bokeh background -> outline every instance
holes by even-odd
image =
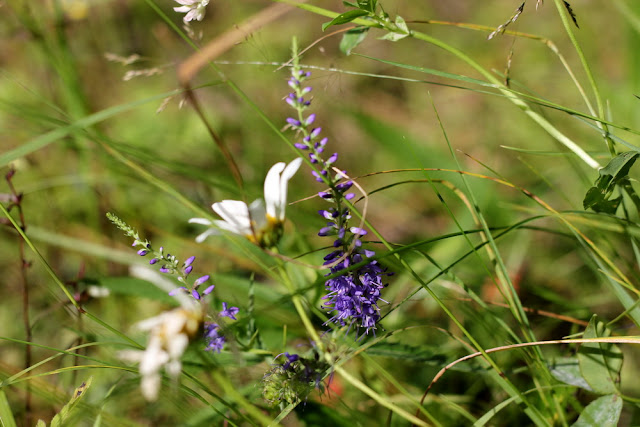
[[[5,1],[0,3],[0,171],[16,170],[12,183],[21,194],[27,233],[58,277],[77,293],[96,283],[111,288],[111,296],[86,302],[86,308],[119,330],[128,331],[135,322],[158,313],[171,304],[128,281],[130,265],[142,262],[129,247],[129,240],[104,217],[106,212],[115,212],[148,239],[186,257],[196,254],[200,270],[215,275],[217,298],[245,308],[250,276],[261,283],[257,304],[267,348],[277,349],[285,323],[292,338],[303,331],[277,285],[268,282],[259,267],[227,240],[211,238],[202,246],[192,240],[202,230],[186,221],[201,214],[164,189],[171,188],[203,210],[222,198],[253,200],[261,195],[263,176],[274,162],[293,159],[295,154],[258,114],[257,109],[280,129],[291,112],[284,101],[288,71],[278,67],[290,59],[292,37],[306,50],[300,62],[313,67],[313,108],[331,150],[341,153],[339,165],[353,177],[381,171],[414,168],[459,169],[443,134],[443,128],[463,170],[498,177],[531,191],[559,211],[582,210],[582,198],[597,176],[506,99],[485,88],[376,61],[369,57],[476,78],[481,77],[449,52],[417,40],[384,41],[374,29],[350,57],[339,51],[340,34],[327,37],[321,26],[328,18],[297,9],[250,35],[215,60],[221,72],[205,67],[192,82],[207,120],[229,148],[245,179],[245,193],[237,189],[227,164],[198,115],[174,91],[180,88],[175,69],[195,52],[159,14],[164,12],[179,29],[183,25],[170,0],[150,2],[126,0]],[[554,44],[590,94],[587,79],[553,3],[528,1],[521,17],[507,29],[542,37],[543,41],[504,33],[489,40],[481,25],[494,28],[511,18],[519,1],[408,1],[382,1],[387,14],[403,16],[412,27],[457,47],[501,78],[508,72],[512,88],[578,111],[588,110],[557,55],[544,40]],[[623,310],[579,244],[551,219],[534,223],[543,230],[516,231],[500,241],[500,248],[525,306],[587,320],[593,312],[610,320]],[[640,61],[640,6],[632,1],[584,1],[571,3],[581,28],[574,29],[606,104],[606,115],[612,122],[639,128]],[[358,180],[370,195],[367,218],[389,242],[400,245],[454,233],[458,228],[422,173],[381,174]],[[385,320],[386,329],[428,324],[397,339],[401,345],[422,346],[420,355],[397,364],[381,350],[378,363],[394,366],[394,376],[413,390],[423,390],[449,356],[466,354],[455,341],[431,328],[454,329],[425,293],[420,292]],[[65,349],[78,340],[109,336],[107,331],[79,319],[34,254],[24,249],[30,267],[26,271],[35,343]],[[191,410],[206,411],[183,396],[171,405],[148,407],[136,393],[137,381],[129,374],[96,369],[91,407],[95,414],[104,398],[108,421],[165,426],[187,418]],[[464,283],[489,302],[501,300],[485,269],[486,254],[456,264],[455,275],[439,278],[434,285],[487,348],[509,340],[497,332],[491,316],[508,317],[507,311],[495,305],[490,316],[460,296],[454,288]],[[0,336],[25,339],[22,317],[23,281],[19,238],[10,225],[4,223],[0,231]],[[503,227],[542,210],[519,191],[488,180],[470,178],[470,186],[490,226]],[[268,5],[269,1],[211,0],[204,20],[191,25],[197,44],[204,45]],[[315,233],[324,224],[316,213],[322,202],[312,198],[291,206],[283,245],[291,256],[327,246]],[[50,419],[84,373],[72,372],[33,379],[33,419]],[[592,126],[565,112],[536,106],[547,119],[604,165],[609,157],[603,138]],[[484,383],[462,369],[445,378],[439,392],[473,411],[495,398]],[[464,239],[457,236],[421,248],[440,265],[447,266],[469,249]],[[24,345],[0,341],[0,374],[4,379],[24,368]],[[543,316],[533,316],[539,339],[557,339],[582,330],[576,325]],[[604,236],[594,235],[616,251],[623,269],[637,276],[631,246],[615,231]],[[419,285],[400,271],[383,296],[393,307]],[[321,189],[305,169],[290,184],[290,200],[297,201],[313,195]],[[476,229],[470,211],[450,190],[439,187],[463,229]],[[426,279],[439,271],[420,251],[406,256]],[[368,403],[336,382],[336,396],[365,414]],[[25,394],[25,382],[6,391],[19,418]],[[70,357],[62,357],[34,371],[45,372],[81,363]],[[464,188],[458,173],[434,172],[428,176]],[[638,368],[633,350],[625,347],[625,372],[632,377]],[[315,303],[323,290],[316,271],[302,276],[314,289]],[[516,352],[495,358],[512,370],[521,363]],[[376,369],[354,361],[354,369],[376,383]],[[332,11],[345,11],[341,1],[310,1]],[[405,179],[421,180],[376,193],[375,189]],[[230,78],[255,105],[251,105],[223,82]],[[33,363],[53,354],[45,348],[33,348]],[[640,145],[639,136],[617,130],[618,137]],[[264,363],[242,372],[259,380]],[[114,358],[115,350],[102,347],[88,352]],[[628,394],[639,392],[637,383],[622,381]],[[311,253],[304,260],[318,264],[322,255]],[[99,113],[106,117],[89,124],[82,121]],[[445,23],[475,24],[476,30]],[[518,420],[518,408],[511,408],[511,419]],[[561,355],[570,349],[548,349]],[[10,192],[3,180],[0,193]],[[429,19],[440,23],[410,23]],[[315,411],[311,402],[306,417]]]

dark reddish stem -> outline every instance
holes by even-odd
[[[26,338],[25,339],[29,344],[32,340],[32,332],[29,311],[29,288],[27,278],[27,269],[31,266],[30,262],[26,260],[24,239],[20,238],[18,242],[21,265],[22,299],[23,311],[22,315]],[[10,211],[13,207],[17,210],[20,227],[24,233],[26,230],[26,224],[23,210],[21,205],[22,199],[22,194],[17,192],[13,184],[12,179],[15,174],[13,167],[5,176],[10,192],[10,202],[7,210]],[[31,425],[31,391],[30,384],[27,384],[26,391],[24,421],[26,425]],[[31,347],[28,343],[25,347],[25,368],[30,367],[32,358]]]

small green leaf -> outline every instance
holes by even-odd
[[[369,12],[375,12],[375,10],[377,2],[376,0],[357,0],[358,6],[360,9],[365,10]]]
[[[355,9],[357,10],[352,10],[344,13],[338,16],[331,21],[326,23],[322,25],[322,31],[324,31],[328,28],[335,25],[341,25],[352,21],[360,17],[364,16],[369,15],[369,12],[359,9]]]
[[[394,32],[390,32],[379,38],[381,40],[386,40],[394,42],[405,38],[409,35],[407,34],[400,33]]]
[[[36,424],[36,427],[47,427],[47,426],[46,422],[41,419],[40,418]]]
[[[597,212],[602,212],[614,215],[621,201],[621,197],[611,200],[609,198],[613,192],[617,185],[623,184],[627,179],[630,169],[637,159],[640,153],[636,151],[629,151],[620,154],[614,158],[603,168],[599,172],[599,176],[594,185],[588,190],[583,201],[583,205],[584,209],[592,209]]]
[[[614,394],[618,392],[617,387],[620,380],[620,372],[623,360],[621,350],[613,344],[593,342],[594,343],[583,343],[578,352],[578,357],[580,368],[582,375],[594,392],[601,394]],[[610,335],[602,322],[598,322],[595,314],[590,321],[583,335],[584,338],[596,338]]]
[[[395,29],[390,29],[388,33],[378,39],[384,40],[397,41],[405,38],[410,35],[410,31],[404,19],[400,16],[396,16],[394,23],[395,25]]]
[[[582,375],[580,371],[579,360],[575,357],[559,357],[554,360],[552,365],[549,367],[551,373],[555,379],[564,383],[572,385],[591,391],[594,391],[592,389]]]
[[[610,395],[602,396],[590,403],[583,411],[572,427],[617,427],[623,404],[623,400],[617,394],[612,394]]]
[[[61,409],[59,413],[54,416],[51,422],[50,427],[61,427],[63,423],[68,416],[70,412],[75,406],[84,396],[87,390],[90,386],[92,381],[92,376],[87,381],[82,383],[79,387],[75,389],[69,402]]]
[[[396,16],[395,23],[398,28],[401,32],[409,34],[409,29],[405,21],[400,15]]]
[[[361,28],[356,28],[348,31],[344,34],[339,46],[340,50],[346,55],[350,55],[352,50],[360,44],[366,37],[368,33],[368,27],[363,27]]]

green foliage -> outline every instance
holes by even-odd
[[[582,375],[593,391],[599,394],[610,394],[619,393],[620,373],[622,367],[623,357],[621,350],[615,345],[599,342],[581,344],[578,354],[578,358],[580,369]],[[591,319],[584,333],[583,338],[596,338],[608,336],[609,332],[603,323],[597,321],[595,314]]]
[[[614,199],[610,199],[615,189],[624,187],[629,188],[628,183],[630,170],[640,154],[635,151],[629,151],[620,154],[612,159],[605,167],[599,170],[599,176],[594,185],[587,192],[583,202],[583,206],[586,210],[590,208],[597,212],[601,212],[611,214],[615,214],[622,200],[622,195]]]
[[[573,427],[617,427],[623,407],[623,400],[619,395],[611,394],[600,397],[589,404],[580,415],[578,419],[573,425]]]
[[[3,427],[16,427],[16,423],[4,390],[0,389],[0,420]]]
[[[203,22],[191,21],[187,35],[171,1],[114,2],[16,0],[3,6],[4,61],[0,87],[1,168],[4,176],[15,167],[15,177],[0,182],[0,266],[3,272],[1,324],[0,417],[4,426],[19,425],[54,416],[51,425],[411,425],[550,425],[605,426],[638,420],[635,352],[640,290],[638,235],[640,206],[634,166],[640,152],[638,101],[640,68],[637,58],[640,8],[622,0],[605,7],[555,0],[534,3],[466,2],[464,7],[445,7],[443,2],[349,0],[331,10],[306,2],[283,1],[300,9],[283,18],[269,9],[256,20],[246,19],[271,2],[209,2]],[[222,200],[251,201],[263,195],[264,177],[272,164],[309,154],[292,147],[300,139],[286,127],[286,65],[312,71],[314,124],[329,138],[325,154],[339,153],[335,166],[354,182],[350,224],[368,230],[365,246],[381,266],[395,273],[382,291],[381,320],[376,329],[356,338],[354,328],[331,328],[327,322],[335,313],[325,307],[326,255],[333,248],[316,234],[326,221],[316,213],[328,205],[315,195],[324,188],[309,175],[309,163],[290,182],[287,216],[276,247],[265,249],[226,231],[197,244],[193,238],[204,230],[188,218],[219,219],[209,206]],[[189,284],[170,274],[144,280],[129,276],[140,267],[159,267],[135,253],[152,244],[197,257],[197,269],[210,276],[216,291],[193,306],[193,328],[174,331],[164,315],[186,307],[166,290]],[[142,365],[141,350],[152,362],[169,357],[170,336],[190,341],[174,364]],[[227,341],[220,354],[204,350],[203,330],[213,322]],[[139,386],[150,370],[159,375],[158,401],[146,402]],[[67,402],[65,395],[81,382],[77,378],[92,378],[91,396],[83,398],[90,381]],[[195,63],[204,64],[187,84],[175,78]],[[285,370],[284,352],[308,355]],[[236,320],[221,316],[222,302],[239,309]],[[298,38],[302,54],[291,59],[290,40]],[[233,179],[229,158],[234,161],[243,179]],[[592,340],[581,344],[563,342],[569,336]],[[177,276],[187,268],[174,257]]]
[[[66,424],[72,412],[77,405],[83,398],[91,385],[92,377],[90,377],[87,381],[82,383],[79,387],[75,389],[70,400],[62,408],[51,420],[50,427],[61,427]],[[46,423],[42,420],[38,420],[37,426],[46,426]]]

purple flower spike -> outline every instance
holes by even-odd
[[[323,228],[319,230],[318,235],[321,236],[326,236],[333,235],[335,234],[335,230],[333,226],[329,226],[327,227],[323,227]]]
[[[308,150],[309,148],[308,146],[302,143],[294,143],[294,146],[299,149],[302,150]]]
[[[137,254],[141,256],[145,256],[150,252],[146,249],[142,249],[138,251]]]
[[[327,161],[327,164],[332,164],[336,162],[338,158],[338,153],[333,153]]]
[[[201,298],[200,294],[194,289],[191,294],[192,294],[192,295],[196,300],[200,300]]]
[[[169,292],[168,296],[174,296],[179,292],[183,291],[187,291],[187,288],[185,287],[179,287]]]
[[[351,233],[358,235],[366,235],[367,233],[367,231],[361,228],[355,227],[351,227],[350,229]]]
[[[162,273],[170,273],[171,271],[170,269],[165,266],[164,266],[159,269],[159,271]]]
[[[295,127],[299,127],[301,124],[301,122],[300,121],[293,118],[287,118],[286,121],[291,125]]]
[[[295,354],[290,354],[286,352],[285,351],[284,356],[288,359],[282,366],[284,370],[288,370],[293,362],[297,361],[300,359],[299,355]]]
[[[222,350],[226,340],[224,336],[218,334],[218,329],[219,329],[218,325],[214,323],[206,322],[205,325],[204,337],[207,344],[206,351],[214,351],[218,353]]]
[[[186,267],[183,271],[185,275],[191,274],[189,273],[193,270],[193,266],[189,265],[191,266]]]
[[[218,314],[223,317],[228,317],[234,320],[237,320],[235,316],[239,311],[239,308],[235,307],[232,307],[228,308],[227,303],[223,301],[222,306],[223,304],[223,310]]]
[[[319,126],[318,128],[314,128],[311,132],[309,136],[312,139],[316,138],[320,133],[322,129]]]
[[[152,265],[158,262],[159,260],[156,258],[154,258],[150,260],[149,263],[150,264]]]
[[[202,294],[205,295],[207,295],[211,293],[215,287],[215,285],[211,285],[204,290]]]
[[[195,256],[192,256],[186,260],[184,264],[185,267],[187,267],[191,265],[194,261],[195,260]]]
[[[314,112],[313,114],[309,115],[305,121],[305,125],[307,126],[311,124],[315,121],[316,115]]]
[[[344,196],[346,200],[351,200],[356,196],[355,193],[349,193]]]
[[[208,280],[210,276],[208,274],[197,279],[194,283],[194,288],[196,288]]]

